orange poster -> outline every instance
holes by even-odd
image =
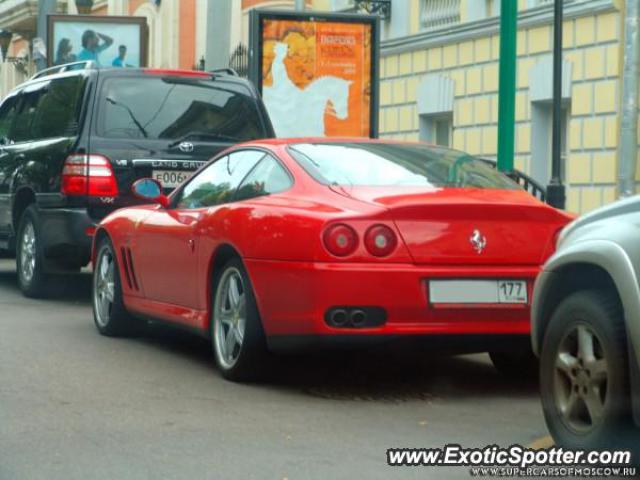
[[[262,94],[278,137],[339,136],[367,137],[371,135],[371,92],[372,24],[360,23],[287,19],[264,19],[262,27],[262,62],[261,66]]]

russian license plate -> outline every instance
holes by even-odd
[[[499,303],[527,303],[527,285],[525,281],[511,280],[498,280]]]
[[[429,282],[429,298],[431,304],[528,304],[527,282],[523,280],[514,280],[500,279],[498,280],[433,280]]]
[[[151,177],[161,183],[164,188],[175,188],[177,187],[192,176],[193,172],[187,171],[163,170],[154,170]]]

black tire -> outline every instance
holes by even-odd
[[[18,229],[16,251],[16,262],[18,282],[20,289],[25,296],[31,298],[40,298],[44,296],[46,292],[47,282],[47,276],[45,270],[44,252],[38,212],[35,205],[31,205],[25,209],[21,217]],[[33,235],[33,245],[27,237]]]
[[[92,306],[95,325],[100,334],[107,336],[128,336],[139,332],[142,322],[129,314],[123,303],[118,260],[109,238],[104,238],[99,243],[96,250],[96,264],[93,270],[92,287]],[[113,273],[112,280],[113,299],[105,309],[101,305],[101,292],[105,293],[102,289],[108,282],[106,277],[102,277],[103,270],[102,261],[112,262]]]
[[[588,290],[575,293],[566,298],[555,310],[549,322],[542,346],[540,373],[541,396],[545,419],[550,432],[556,443],[566,448],[595,450],[629,447],[631,417],[626,335],[623,312],[617,297],[612,293],[595,290]],[[599,384],[596,390],[599,408],[592,410],[602,412],[592,417],[585,398],[592,398],[592,386],[601,375],[596,375],[593,360],[585,361],[578,350],[578,337],[591,337],[592,341],[583,341],[593,346],[582,350],[596,352],[588,357],[606,361],[606,388]],[[555,365],[560,363],[560,353],[568,359],[563,364],[573,366],[567,370],[572,373],[562,373]],[[564,410],[577,413],[563,416],[561,403],[577,405]],[[574,343],[577,352],[574,356],[569,350]],[[574,394],[579,396],[577,401],[571,402]],[[571,393],[567,399],[567,391]]]
[[[236,258],[230,260],[214,275],[212,292],[211,331],[212,344],[216,363],[223,377],[231,381],[238,382],[254,381],[260,379],[266,371],[266,364],[268,357],[265,336],[251,283],[246,271],[240,259]],[[221,321],[220,315],[216,313],[222,304],[232,309],[230,301],[225,293],[226,283],[231,281],[232,276],[241,278],[242,284],[238,286],[238,291],[244,299],[244,332],[241,344],[234,344],[230,350],[235,353],[233,361],[225,359],[225,343],[222,338],[227,336],[233,328],[237,328],[237,324],[233,327]],[[243,310],[240,305],[237,310]],[[240,312],[238,317],[243,316]],[[219,333],[218,329],[222,329]]]
[[[536,378],[538,374],[539,363],[537,358],[530,347],[528,345],[517,351],[493,351],[489,352],[490,359],[498,372],[510,380],[531,380]]]

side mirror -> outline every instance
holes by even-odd
[[[154,203],[159,203],[164,208],[168,207],[170,203],[168,197],[163,194],[161,184],[156,180],[149,178],[144,178],[136,181],[132,186],[132,192],[135,197],[139,199]]]

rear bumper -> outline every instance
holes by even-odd
[[[79,266],[83,266],[89,263],[92,246],[92,237],[87,235],[86,229],[96,224],[86,209],[60,208],[62,209],[40,209],[38,213],[45,257],[49,261],[62,261]]]
[[[346,336],[347,340],[357,337],[371,337],[371,341],[399,336],[450,335],[521,335],[528,336],[530,332],[529,305],[430,305],[428,283],[429,279],[494,279],[499,278],[522,279],[527,281],[529,297],[539,267],[430,267],[407,264],[377,264],[290,262],[254,260],[244,260],[253,284],[266,335],[274,342],[280,336],[299,337],[303,343],[308,336]],[[362,328],[337,328],[329,326],[325,320],[326,311],[337,306],[376,307],[384,309],[387,319],[382,325]]]

